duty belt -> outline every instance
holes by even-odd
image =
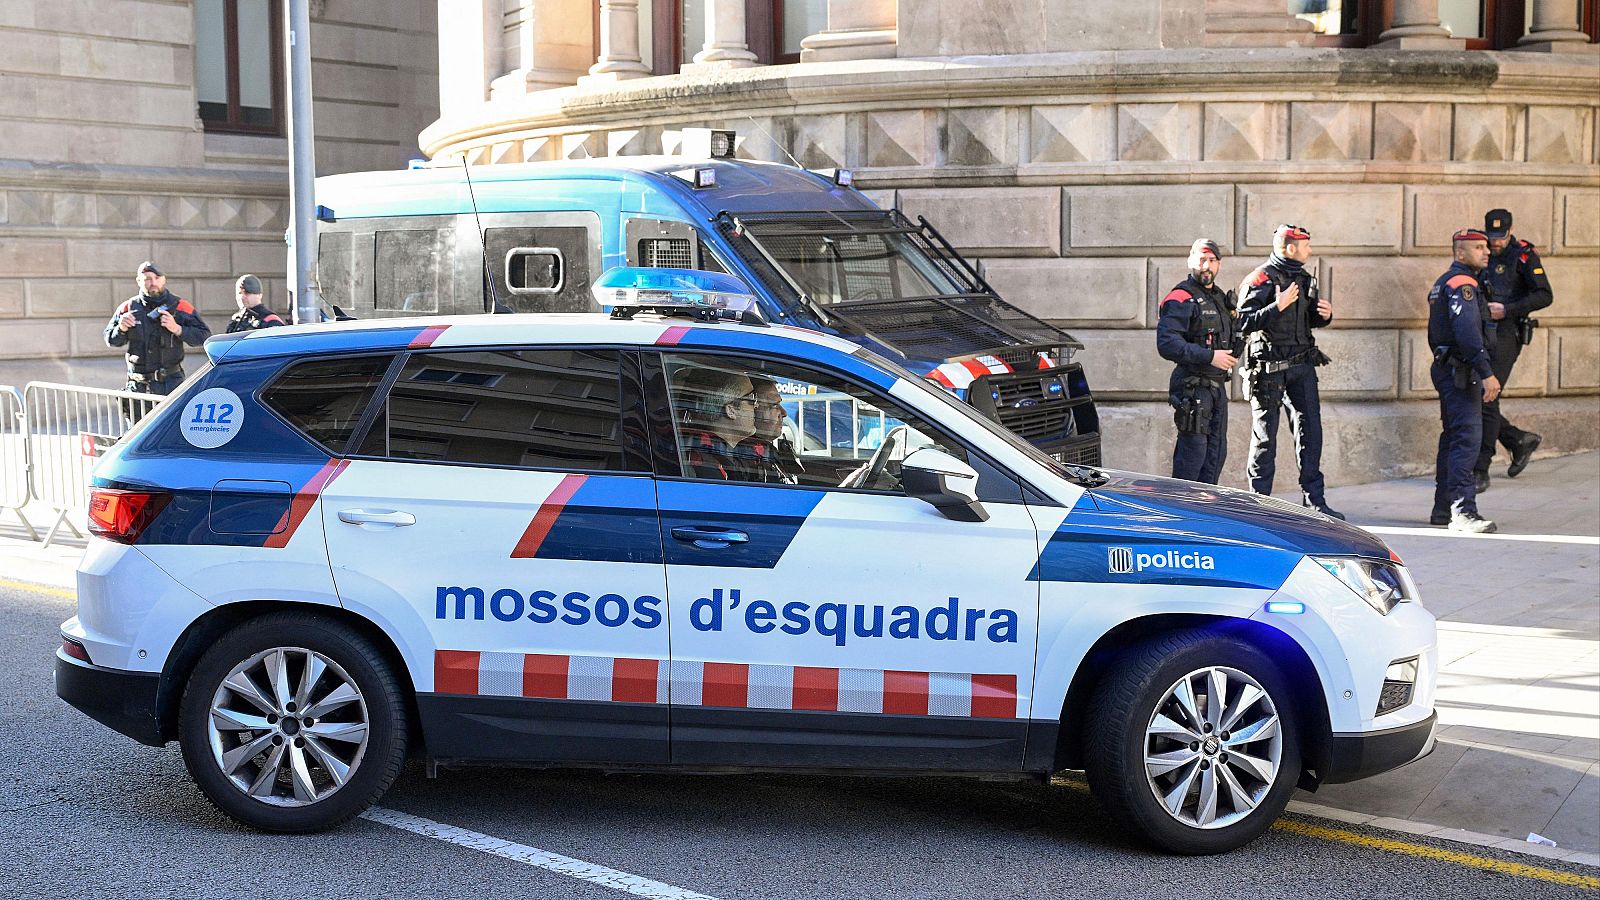
[[[164,368],[149,372],[128,372],[128,378],[133,381],[142,383],[155,382],[163,382],[175,377],[181,380],[183,376],[182,368]]]
[[[1298,364],[1311,362],[1316,358],[1317,348],[1313,347],[1281,360],[1253,360],[1250,369],[1253,374],[1260,375],[1273,374],[1284,371],[1293,366]]]

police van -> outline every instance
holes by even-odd
[[[595,312],[590,290],[595,275],[617,266],[684,268],[731,274],[745,283],[768,320],[836,334],[896,360],[939,384],[1065,463],[1100,464],[1099,416],[1082,365],[1071,358],[1083,346],[1069,334],[1007,303],[925,218],[913,223],[897,210],[882,210],[852,186],[849,171],[815,172],[791,166],[731,159],[732,133],[723,134],[722,154],[698,162],[679,157],[629,157],[475,167],[439,166],[318,178],[317,280],[324,300],[358,319],[493,312]]]
[[[64,623],[55,669],[58,695],[95,719],[147,745],[177,741],[194,782],[228,816],[269,832],[304,832],[340,824],[381,798],[410,755],[436,766],[506,764],[557,767],[953,774],[1026,779],[1082,768],[1103,804],[1144,839],[1179,854],[1221,852],[1253,840],[1283,810],[1292,790],[1384,772],[1430,752],[1434,738],[1435,626],[1401,560],[1369,533],[1271,498],[1218,487],[1060,463],[913,371],[835,335],[767,323],[735,278],[706,272],[620,267],[594,287],[610,314],[478,315],[302,326],[211,338],[205,367],[107,453],[93,475],[90,543],[78,572],[78,615]],[[849,438],[826,439],[838,416],[806,404],[848,404]]]

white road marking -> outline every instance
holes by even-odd
[[[1577,535],[1553,535],[1515,534],[1502,533],[1478,534],[1449,531],[1443,528],[1358,526],[1374,534],[1425,537],[1514,541],[1600,546],[1600,537]]]
[[[712,897],[603,866],[419,817],[379,807],[372,807],[361,815],[365,819],[466,848],[479,851],[653,900],[717,900]]]

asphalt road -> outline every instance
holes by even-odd
[[[420,820],[421,834],[366,818],[321,835],[284,837],[246,831],[212,809],[188,779],[175,744],[161,750],[141,746],[91,721],[55,698],[51,677],[58,623],[73,613],[71,597],[55,589],[30,590],[0,581],[0,747],[0,897],[323,897],[618,898],[630,895],[606,883],[629,885],[637,896],[671,896],[674,889],[717,898],[924,898],[1106,897],[1173,898],[1540,898],[1600,896],[1600,871],[1578,866],[1291,816],[1247,848],[1221,857],[1179,859],[1140,849],[1110,823],[1080,783],[1069,779],[1049,785],[993,784],[933,778],[875,779],[754,776],[623,775],[490,769],[445,771],[431,781],[413,764],[383,802],[379,817]]]

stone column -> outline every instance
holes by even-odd
[[[438,6],[438,40],[440,57],[452,60],[452,64],[440,68],[438,83],[441,115],[445,115],[485,102],[488,98],[490,81],[502,71],[499,0],[441,0]]]
[[[1205,18],[1204,45],[1208,47],[1277,47],[1310,45],[1314,39],[1312,23],[1287,14],[1283,0],[1206,0],[1204,8]]]
[[[1453,38],[1449,30],[1441,24],[1438,11],[1438,0],[1394,0],[1394,11],[1390,27],[1381,34],[1377,47],[1397,49],[1464,49],[1466,40]]]
[[[1578,22],[1578,0],[1532,0],[1533,22],[1530,32],[1519,39],[1516,50],[1569,53],[1600,52],[1600,45],[1589,43],[1589,36],[1580,30]]]
[[[529,93],[574,85],[585,73],[593,57],[590,21],[593,9],[591,0],[520,0],[505,12],[502,26],[504,65],[511,68],[491,82],[490,100],[506,99]]]
[[[704,43],[702,49],[694,55],[693,62],[698,68],[740,68],[758,65],[757,57],[747,47],[746,36],[745,0],[703,0],[706,6]],[[684,2],[699,2],[699,0],[684,0]]]
[[[802,40],[801,63],[834,60],[846,60],[895,57],[897,47],[897,0],[828,0],[827,27],[825,31],[808,36]]]
[[[639,0],[600,0],[600,56],[594,65],[589,68],[588,74],[579,79],[580,84],[618,81],[649,76],[653,73],[641,61],[639,38]]]

